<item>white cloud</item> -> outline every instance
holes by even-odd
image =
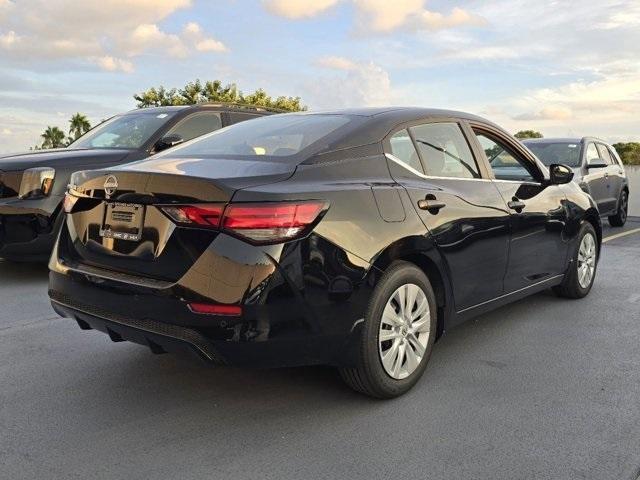
[[[0,13],[10,6],[12,11],[5,21],[5,31],[0,30],[0,54],[14,63],[27,66],[40,65],[44,62],[65,60],[93,64],[109,70],[127,72],[133,69],[133,58],[144,54],[161,52],[182,59],[196,52],[222,52],[228,49],[223,43],[205,33],[197,23],[188,23],[182,32],[167,32],[159,27],[159,23],[178,10],[191,6],[193,0],[86,0],[79,2],[72,0],[22,0],[15,4],[4,0],[0,0]]]
[[[348,71],[349,70],[353,70],[357,68],[357,64],[351,60],[344,57],[336,56],[326,56],[318,59],[316,64],[321,67],[331,69]]]
[[[388,72],[378,65],[372,62],[356,62],[340,57],[324,57],[315,62],[321,67],[340,72],[339,74],[316,79],[308,84],[306,89],[309,93],[309,101],[314,107],[323,108],[330,108],[356,106],[378,106],[391,104],[394,96]],[[328,84],[335,88],[327,88]]]
[[[14,132],[11,129],[7,128],[3,128],[1,131],[2,135],[10,135]]]
[[[362,30],[385,33],[400,29],[419,30],[425,29],[433,31],[457,27],[480,25],[484,24],[485,20],[477,15],[468,12],[458,7],[454,7],[449,15],[425,9],[425,0],[353,0],[359,15],[358,25]]]
[[[300,19],[313,17],[326,11],[340,2],[353,4],[356,11],[356,21],[359,30],[363,32],[388,33],[402,28],[410,30],[439,30],[463,26],[480,25],[485,23],[484,19],[458,7],[454,7],[449,14],[445,14],[429,10],[425,6],[426,0],[317,0],[313,1],[303,0],[263,0],[266,9],[272,13],[290,19]]]
[[[203,31],[200,25],[194,22],[190,22],[183,28],[183,37],[185,41],[190,42],[197,51],[202,52],[219,52],[219,53],[228,51],[228,49],[224,43],[211,37],[207,37]]]
[[[291,19],[297,19],[313,17],[329,9],[338,3],[341,0],[316,0],[312,1],[306,0],[263,0],[263,3],[268,11],[276,15]]]
[[[121,71],[127,73],[131,73],[134,69],[133,64],[129,61],[117,58],[110,56],[104,56],[93,59],[94,61],[101,69],[112,72]]]

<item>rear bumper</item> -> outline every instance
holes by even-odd
[[[105,333],[115,342],[129,341],[149,347],[153,353],[187,353],[213,365],[228,365],[271,368],[307,365],[353,365],[356,341],[361,323],[356,323],[355,329],[352,323],[341,332],[314,323],[317,319],[310,319],[303,312],[308,309],[290,301],[285,305],[262,305],[246,306],[241,317],[201,315],[190,312],[185,302],[169,291],[161,292],[139,287],[132,291],[130,286],[120,292],[114,284],[108,286],[98,280],[93,284],[75,274],[50,273],[50,287],[49,294],[54,310],[61,316],[75,320],[83,330],[93,329]]]

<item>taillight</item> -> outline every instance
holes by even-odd
[[[235,204],[229,204],[225,212],[222,224],[223,229],[234,233],[256,243],[277,243],[293,239],[306,233],[309,227],[313,225],[320,215],[326,208],[326,203],[319,201],[302,202]]]
[[[183,225],[210,227],[219,227],[221,218],[224,211],[224,204],[196,204],[194,205],[187,205],[169,206],[161,207],[164,212],[173,220],[177,223]]]
[[[162,211],[178,224],[186,226],[213,228],[218,228],[229,233],[247,239],[250,243],[263,244],[278,243],[294,239],[304,235],[316,222],[329,205],[325,201],[314,201],[252,203],[232,203],[225,206],[221,204],[202,204],[161,206]]]

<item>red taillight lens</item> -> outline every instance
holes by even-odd
[[[256,243],[276,243],[293,239],[304,234],[326,208],[327,204],[321,201],[306,201],[300,202],[230,204],[226,209],[222,223],[222,228],[248,239]]]
[[[195,204],[189,205],[165,206],[160,208],[173,220],[179,224],[206,227],[219,227],[225,204]]]
[[[199,303],[189,303],[188,306],[191,311],[195,313],[202,314],[218,315],[237,316],[242,315],[242,307],[238,305],[213,304]]]
[[[180,225],[197,227],[220,228],[225,231],[244,238],[255,244],[266,244],[277,243],[294,239],[305,234],[308,230],[318,219],[329,205],[323,201],[303,201],[299,202],[241,203],[224,205],[220,204],[201,204],[161,206],[162,211],[176,223]]]

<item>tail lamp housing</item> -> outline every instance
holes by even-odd
[[[286,242],[306,235],[317,223],[328,208],[328,202],[315,200],[299,201],[250,203],[208,204],[174,205],[159,207],[173,221],[179,225],[195,228],[212,228],[221,230],[254,244],[272,244]]]

